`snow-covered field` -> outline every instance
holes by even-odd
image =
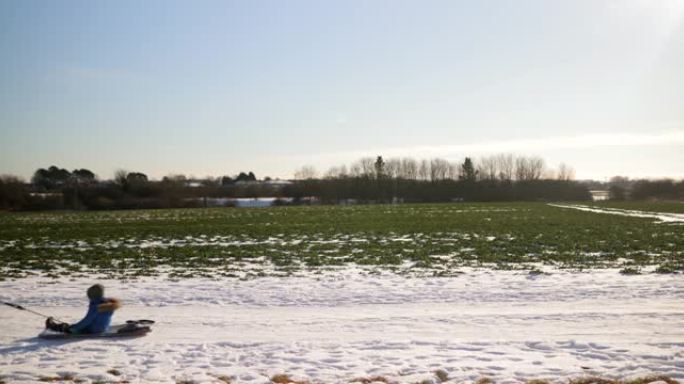
[[[118,320],[149,318],[157,320],[153,333],[143,338],[123,340],[44,341],[34,337],[42,330],[41,318],[6,307],[0,308],[0,379],[9,382],[37,381],[40,377],[73,376],[87,381],[128,382],[219,382],[217,377],[228,376],[233,382],[266,383],[277,373],[314,382],[349,382],[359,378],[380,375],[397,382],[416,382],[435,378],[435,370],[444,370],[455,383],[487,376],[500,383],[521,382],[534,377],[557,381],[592,374],[620,378],[651,374],[664,374],[684,380],[684,280],[681,275],[646,274],[626,277],[615,270],[595,270],[582,272],[552,271],[548,274],[532,275],[521,272],[466,269],[458,277],[430,278],[361,273],[352,266],[340,270],[295,277],[266,277],[243,281],[238,279],[184,279],[176,281],[160,278],[125,281],[104,281],[109,295],[123,299],[126,306],[115,315]],[[83,294],[92,281],[77,279],[28,278],[0,283],[0,300],[15,302],[72,321],[83,315],[87,304]],[[117,376],[106,372],[114,369],[122,374]]]
[[[595,207],[577,204],[548,204],[548,205],[560,208],[574,209],[587,212],[624,216],[628,217],[649,218],[655,219],[664,223],[684,223],[684,214],[679,213],[659,212],[650,212],[638,210],[632,210],[604,207]]]

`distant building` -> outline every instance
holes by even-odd
[[[590,192],[593,201],[601,201],[608,200],[609,198],[609,191],[607,190],[590,190]]]
[[[283,186],[292,184],[292,181],[287,180],[273,179],[271,180],[267,180],[263,181],[263,184],[275,186]]]

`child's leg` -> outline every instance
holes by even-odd
[[[45,324],[46,328],[56,332],[67,333],[69,333],[69,324],[56,321],[51,317],[47,319]]]

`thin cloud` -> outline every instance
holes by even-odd
[[[380,148],[380,147],[349,151],[292,156],[277,159],[281,161],[285,160],[290,163],[308,164],[313,162],[323,166],[329,166],[341,163],[347,163],[363,157],[381,155],[387,158],[392,157],[405,157],[425,158],[440,157],[453,160],[468,156],[481,156],[499,153],[537,154],[557,150],[578,150],[598,148],[635,147],[663,146],[684,145],[684,129],[679,128],[655,133],[603,133],[568,136],[558,136],[542,138],[507,140],[451,145],[428,145]]]
[[[533,139],[510,140],[460,145],[426,146],[415,147],[409,151],[429,155],[470,154],[480,154],[504,152],[529,152],[565,149],[587,149],[601,147],[657,146],[670,145],[684,145],[684,130],[651,134],[638,134],[624,133],[594,134],[571,136],[563,136]],[[405,152],[406,148],[400,151]]]

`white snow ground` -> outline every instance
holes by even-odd
[[[548,204],[548,205],[560,208],[573,209],[589,212],[615,215],[631,217],[646,218],[652,218],[664,223],[684,223],[684,214],[678,213],[658,212],[654,212],[635,210],[629,210],[616,208],[600,207],[589,206],[577,204]]]
[[[446,278],[410,278],[388,274],[369,276],[351,268],[304,277],[269,277],[245,281],[197,279],[174,280],[152,279],[125,282],[104,281],[110,295],[124,299],[125,305],[116,315],[116,319],[152,318],[158,321],[152,333],[143,338],[120,340],[43,341],[34,337],[42,330],[42,319],[7,307],[0,308],[0,375],[7,382],[32,382],[43,376],[71,374],[88,381],[175,382],[184,378],[198,382],[217,382],[216,375],[232,376],[234,382],[267,383],[272,374],[284,374],[314,382],[348,382],[356,378],[380,375],[399,382],[415,382],[434,377],[434,370],[444,369],[455,382],[487,376],[501,383],[526,381],[529,377],[559,380],[591,374],[623,378],[656,373],[684,380],[684,278],[680,275],[620,275],[615,269],[577,273],[554,271],[548,275],[531,276],[520,272],[468,270],[462,276]],[[16,302],[72,321],[83,315],[86,305],[83,292],[93,282],[80,279],[56,281],[43,278],[33,278],[0,282],[0,300]],[[106,371],[117,368],[124,375],[116,377]]]

